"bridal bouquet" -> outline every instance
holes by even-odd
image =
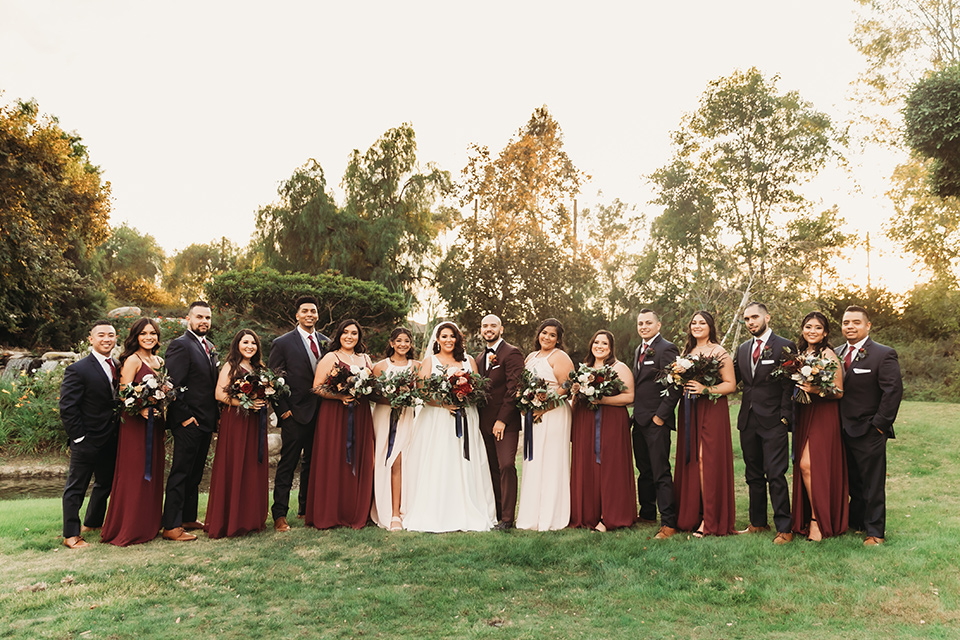
[[[461,408],[471,405],[482,404],[486,401],[488,380],[474,372],[462,369],[450,372],[434,374],[423,380],[423,390],[424,396],[442,405],[450,405]]]
[[[121,386],[119,394],[123,411],[133,415],[139,415],[142,410],[152,408],[157,411],[161,411],[176,399],[177,395],[185,391],[186,387],[176,388],[165,370],[161,369],[157,372],[145,375],[140,382]]]
[[[528,370],[524,369],[521,375],[520,384],[517,393],[516,405],[522,414],[538,411],[546,411],[562,404],[563,400],[550,386],[547,381]],[[533,420],[536,424],[542,420],[542,416],[538,416]]]
[[[580,385],[575,395],[575,399],[584,402],[589,409],[596,411],[599,407],[599,402],[602,397],[614,396],[626,390],[626,386],[611,365],[606,365],[596,368],[581,364],[578,368],[570,373],[570,383]]]
[[[668,395],[671,387],[682,389],[688,381],[697,381],[709,388],[722,382],[721,367],[723,360],[723,356],[719,356],[699,354],[687,354],[676,358],[674,362],[668,364],[664,369],[661,376],[657,381],[666,387],[660,394],[664,396]],[[723,394],[708,393],[708,397],[712,400],[718,400]]]
[[[355,399],[373,394],[377,389],[377,383],[370,369],[364,366],[350,365],[338,361],[324,383],[316,388],[331,393],[348,395]]]
[[[398,420],[404,408],[423,406],[423,395],[418,387],[419,379],[417,373],[411,368],[391,372],[383,372],[376,380],[380,395],[389,402],[391,409],[391,419]]]
[[[259,399],[265,399],[274,402],[281,397],[289,395],[291,391],[282,376],[267,368],[263,368],[256,371],[250,371],[233,381],[226,389],[227,397],[238,399],[240,408],[245,411],[253,410],[253,403]]]
[[[839,366],[839,360],[830,359],[817,354],[794,354],[789,358],[782,362],[772,375],[776,377],[787,377],[799,384],[806,383],[820,387],[819,395],[823,397],[836,394],[835,375]],[[798,389],[797,388],[795,396],[796,402],[803,404],[810,404],[812,400],[808,392]]]

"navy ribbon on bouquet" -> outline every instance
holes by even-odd
[[[145,437],[145,452],[144,475],[144,480],[148,482],[152,480],[152,466],[153,444],[154,422],[154,406],[148,407],[148,416],[146,424]]]
[[[258,464],[263,462],[266,443],[267,421],[267,408],[265,406],[259,410],[259,422],[258,445]]]
[[[601,422],[602,414],[601,416],[602,407],[598,405],[595,410],[594,415],[594,444],[595,460],[597,464],[601,464]]]
[[[356,403],[354,402],[347,403],[347,426],[346,449],[346,463],[352,466],[352,474],[356,477],[355,448],[355,426],[354,428],[355,416],[354,410]]]
[[[464,444],[464,458],[469,461],[470,459],[469,438],[469,434],[467,426],[467,417],[463,408],[458,408],[454,411],[456,435],[457,438],[463,438]]]
[[[528,461],[533,461],[533,430],[534,418],[533,411],[530,410],[525,413],[523,443],[523,460]]]
[[[388,446],[385,461],[385,466],[387,465],[393,450],[400,416],[402,414],[403,408],[391,408],[389,425],[388,442]]]
[[[691,443],[692,434],[691,423],[691,415],[694,413],[697,399],[697,396],[685,391],[684,396],[685,426],[685,462],[690,463]]]

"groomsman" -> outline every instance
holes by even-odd
[[[208,302],[196,301],[189,306],[187,317],[188,330],[181,336],[170,342],[166,352],[166,368],[175,386],[187,388],[168,408],[167,423],[174,438],[174,451],[166,488],[166,495],[162,517],[163,537],[170,540],[181,541],[195,540],[196,536],[186,531],[203,529],[203,523],[198,520],[198,495],[212,436],[217,426],[219,410],[215,397],[216,382],[218,377],[218,360],[215,347],[206,336],[211,326],[211,310]]]
[[[681,392],[671,387],[666,396],[661,393],[667,388],[656,381],[660,372],[680,355],[676,345],[660,336],[661,322],[657,313],[650,309],[641,309],[637,319],[637,330],[643,342],[636,349],[633,366],[635,385],[633,412],[633,446],[636,465],[638,471],[637,486],[640,509],[639,522],[656,523],[658,504],[660,512],[660,529],[654,538],[667,539],[676,533],[676,507],[669,455],[671,446],[671,432],[675,427],[675,409]]]
[[[743,311],[746,327],[753,337],[738,348],[734,362],[737,382],[742,384],[742,395],[738,426],[748,488],[750,525],[742,533],[752,533],[767,530],[767,486],[776,528],[775,544],[785,544],[792,541],[791,520],[791,509],[785,475],[789,464],[789,435],[793,422],[792,385],[788,379],[772,377],[772,373],[797,350],[794,343],[773,333],[768,326],[771,318],[765,304],[751,301]]]
[[[495,528],[499,530],[507,530],[514,526],[518,490],[516,463],[521,417],[515,403],[521,375],[524,368],[524,358],[520,350],[502,340],[503,328],[500,319],[494,315],[488,315],[481,321],[481,336],[486,343],[486,350],[477,360],[479,373],[490,380],[488,401],[479,411],[480,427],[487,453],[496,502],[498,523]]]
[[[320,398],[312,391],[316,367],[323,355],[328,338],[314,329],[319,317],[317,299],[311,296],[302,296],[296,300],[296,328],[272,341],[268,367],[283,375],[291,391],[290,396],[277,401],[276,406],[282,437],[281,456],[276,470],[272,512],[275,530],[282,533],[291,530],[287,520],[290,493],[297,466],[300,462],[300,484],[298,496],[298,518],[305,515],[312,449]]]
[[[835,349],[844,366],[844,392],[840,402],[842,433],[847,455],[850,496],[850,529],[866,532],[865,546],[875,546],[885,542],[885,505],[886,441],[895,438],[893,426],[903,394],[903,383],[896,350],[873,341],[869,337],[871,324],[867,311],[861,306],[848,306],[844,312],[841,325],[846,344]]]
[[[117,454],[117,389],[119,381],[119,365],[110,355],[116,343],[116,331],[108,320],[100,320],[93,325],[88,338],[92,348],[91,354],[66,368],[60,391],[59,407],[62,424],[69,439],[70,457],[69,468],[62,500],[63,518],[63,544],[71,550],[89,546],[80,533],[102,528],[105,515],[107,499],[111,490]],[[94,483],[82,527],[79,513],[92,476]]]

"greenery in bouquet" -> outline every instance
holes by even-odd
[[[666,365],[657,381],[666,388],[660,394],[664,396],[668,395],[671,387],[682,389],[688,381],[696,381],[707,387],[712,387],[722,382],[721,368],[725,356],[698,354],[688,354],[677,357],[673,362]],[[707,393],[708,397],[712,400],[718,400],[723,394]]]
[[[334,394],[347,395],[355,399],[374,394],[378,389],[377,378],[374,377],[371,370],[365,366],[351,365],[338,361],[323,384],[319,385],[318,389]]]
[[[259,399],[263,399],[273,402],[280,398],[290,394],[290,389],[281,375],[267,368],[262,368],[256,371],[247,372],[239,378],[233,381],[227,389],[227,395],[238,400],[240,408],[246,411],[253,409],[254,402]]]
[[[119,393],[122,411],[132,415],[138,415],[145,409],[152,408],[157,411],[162,411],[172,402],[176,399],[177,395],[185,391],[186,387],[176,387],[165,370],[161,369],[155,372],[145,375],[140,382],[121,386]]]
[[[820,388],[819,395],[823,397],[835,395],[837,391],[835,376],[839,366],[839,360],[812,353],[808,354],[793,354],[786,360],[771,374],[776,377],[786,377],[799,384],[806,383]],[[810,404],[812,400],[810,394],[798,388],[795,392],[794,401],[803,404]]]
[[[422,388],[425,397],[439,404],[458,407],[482,404],[486,403],[488,380],[477,373],[461,369],[452,372],[432,375],[423,380]]]
[[[419,387],[419,377],[413,368],[409,368],[392,372],[384,371],[376,380],[380,395],[391,405],[391,416],[397,420],[404,408],[422,406],[424,401],[422,392]]]
[[[600,367],[590,367],[582,363],[578,368],[570,373],[570,386],[579,385],[574,396],[574,400],[584,403],[591,410],[598,410],[600,400],[604,397],[615,396],[626,390],[626,385],[611,365],[604,365]]]
[[[558,406],[564,401],[550,385],[547,381],[525,368],[521,374],[520,385],[517,392],[516,406],[523,415],[530,412],[544,412]],[[534,418],[535,423],[540,422],[543,417],[539,415]]]

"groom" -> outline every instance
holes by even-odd
[[[516,463],[521,417],[515,403],[521,375],[524,368],[524,359],[520,350],[502,340],[503,328],[500,319],[494,315],[487,315],[481,322],[481,336],[486,343],[486,349],[477,360],[479,373],[490,380],[487,403],[479,409],[480,427],[487,453],[496,502],[498,519],[497,530],[507,530],[514,526],[518,490]]]

